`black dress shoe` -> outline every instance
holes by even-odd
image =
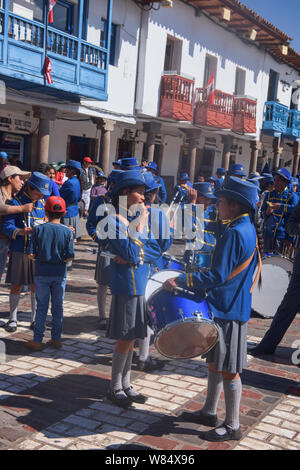
[[[200,412],[184,412],[179,416],[180,420],[182,420],[186,422],[191,422],[202,425],[212,427],[216,427],[218,423],[218,420],[217,415],[206,415]]]
[[[128,387],[130,388],[124,389],[124,391],[126,394],[131,400],[132,401],[137,403],[144,404],[147,400],[149,398],[139,392],[137,395],[130,395],[129,393],[133,388],[132,386]]]
[[[98,325],[99,330],[103,330],[106,331],[108,326],[108,319],[100,319],[99,322],[99,327]]]
[[[212,442],[220,442],[232,440],[240,440],[242,437],[242,433],[239,427],[237,430],[232,430],[225,426],[222,426],[226,428],[226,432],[223,434],[218,434],[215,430],[219,428],[216,428],[206,432],[202,432],[198,435],[200,439]]]
[[[32,322],[30,326],[30,330],[34,330],[35,322]]]
[[[124,390],[120,390],[122,389],[114,391],[110,390],[107,393],[107,398],[113,403],[118,406],[125,408],[127,408],[131,406],[133,400],[127,396],[117,396],[118,394]]]
[[[259,345],[251,349],[249,348],[247,351],[248,354],[254,356],[267,355],[271,355],[275,353],[276,349],[268,349],[261,347]]]
[[[5,326],[5,330],[8,332],[15,332],[17,329],[17,323],[14,321],[8,321]],[[16,326],[11,326],[11,324],[13,324]]]
[[[164,363],[161,361],[149,357],[148,360],[144,361],[138,360],[137,364],[137,368],[138,370],[148,372],[156,370],[160,370],[164,367]]]

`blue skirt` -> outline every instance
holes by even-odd
[[[147,327],[146,308],[144,296],[132,296],[112,295],[112,299],[110,313],[109,322],[106,336],[111,339],[129,341],[137,339],[144,339],[147,335]]]

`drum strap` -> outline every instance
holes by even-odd
[[[234,269],[231,274],[227,279],[226,282],[227,282],[235,277],[242,272],[249,266],[253,259],[256,251],[257,251],[258,255],[259,265],[258,271],[255,278],[250,290],[251,294],[261,272],[262,264],[262,262],[261,257],[258,245],[256,242],[256,246],[254,251],[250,258],[249,258],[243,263],[239,266]]]

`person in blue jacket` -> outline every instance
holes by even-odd
[[[27,181],[26,185],[19,195],[13,198],[9,203],[15,206],[19,206],[30,203],[34,204],[33,211],[27,214],[23,213],[9,215],[4,218],[1,231],[11,239],[11,254],[8,266],[6,282],[11,284],[10,297],[9,295],[10,307],[10,316],[5,328],[9,332],[15,332],[17,329],[17,311],[21,292],[24,285],[29,286],[31,293],[31,328],[34,327],[35,312],[36,306],[34,284],[34,265],[32,259],[28,258],[30,237],[34,226],[42,224],[45,222],[44,197],[49,195],[50,179],[46,176],[38,172],[34,172]]]
[[[68,179],[62,186],[60,189],[60,196],[65,200],[66,204],[66,215],[62,218],[61,223],[68,226],[73,228],[75,241],[81,236],[80,225],[79,212],[79,208],[78,204],[81,198],[81,189],[80,182],[79,178],[81,174],[81,163],[77,161],[71,160],[66,164],[66,175]]]
[[[112,377],[107,397],[120,407],[128,407],[134,402],[145,403],[146,397],[133,389],[130,381],[134,342],[137,339],[144,339],[147,335],[147,322],[144,296],[149,270],[149,263],[161,255],[157,248],[157,241],[149,234],[148,223],[149,213],[144,203],[144,192],[147,187],[143,173],[139,170],[130,170],[119,175],[112,191],[112,204],[117,212],[108,216],[108,242],[109,252],[115,256],[110,265],[110,284],[112,299],[107,336],[116,341],[113,353],[112,364]],[[138,212],[132,210],[135,204],[139,205]]]
[[[60,196],[59,188],[55,181],[55,171],[54,167],[48,164],[44,163],[42,163],[39,167],[37,171],[38,171],[49,177],[50,181],[49,186],[49,195],[50,196],[45,196],[45,201],[46,201],[48,197],[53,196]],[[52,178],[54,174],[54,178],[52,180]]]
[[[102,240],[99,231],[97,233],[97,226],[99,222],[109,215],[109,206],[111,203],[111,191],[119,174],[122,173],[122,170],[113,170],[110,174],[107,181],[107,192],[105,195],[99,196],[94,201],[87,219],[86,226],[87,231],[92,240],[98,244],[98,250],[95,273],[95,280],[97,284],[97,299],[99,314],[99,330],[107,330],[108,319],[106,313],[107,291],[109,284],[110,259],[101,255],[102,252],[107,250],[107,240]]]
[[[226,172],[224,168],[217,168],[216,174],[216,178],[215,189],[216,190],[220,189],[223,185],[224,184],[225,176]]]
[[[192,184],[190,181],[189,175],[184,172],[179,175],[178,182],[174,189],[174,195],[173,200],[172,202],[176,203],[180,203],[181,205],[188,204],[189,204],[190,200],[189,197],[189,188],[192,188]]]
[[[156,163],[152,161],[147,164],[146,169],[151,172],[154,178],[155,182],[159,185],[158,190],[157,198],[157,202],[161,203],[165,203],[167,199],[167,193],[164,182],[163,178],[158,174],[158,168]]]
[[[193,274],[188,273],[177,278],[168,280],[165,284],[165,288],[172,291],[178,286],[194,291],[200,295],[206,290],[208,305],[213,314],[219,333],[219,339],[215,346],[207,353],[206,358],[209,366],[208,379],[208,387],[206,401],[200,413],[187,413],[181,416],[185,419],[215,428],[200,435],[201,439],[212,441],[239,440],[242,436],[239,423],[239,409],[242,390],[241,380],[239,375],[246,366],[247,350],[247,323],[250,317],[254,270],[263,249],[261,239],[256,239],[259,234],[256,229],[255,215],[257,207],[257,189],[253,184],[232,176],[217,194],[219,198],[218,205],[219,215],[222,220],[230,220],[223,234],[217,241],[210,270]],[[217,407],[222,388],[224,388],[226,411],[225,422],[217,428]]]
[[[289,217],[297,205],[299,199],[291,186],[292,178],[289,172],[286,168],[280,168],[273,172],[274,178],[274,190],[270,191],[265,195],[261,209],[261,215],[264,220],[264,238],[265,252],[276,252],[281,253],[283,249],[290,249],[295,240],[287,233],[285,228]]]

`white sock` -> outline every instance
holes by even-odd
[[[214,372],[208,369],[208,384],[206,400],[204,406],[201,411],[203,414],[210,415],[217,415],[217,407],[221,392],[222,391],[223,381],[222,372]]]
[[[9,296],[10,310],[10,316],[9,321],[10,323],[15,322],[13,323],[17,324],[17,316],[18,306],[20,298],[20,294],[11,294],[11,292]]]
[[[32,324],[35,320],[36,312],[36,300],[35,293],[32,293],[31,291],[31,322]]]
[[[108,286],[104,285],[99,285],[98,283],[97,288],[97,300],[98,304],[99,316],[101,320],[107,318],[106,311],[106,306],[107,290]]]
[[[152,331],[150,327],[148,325],[147,330],[147,337],[146,337],[143,339],[139,339],[139,360],[141,361],[145,361],[148,359],[149,355],[150,342],[151,338]]]
[[[242,392],[242,385],[240,377],[235,380],[224,380],[223,385],[224,383],[224,391],[226,411],[226,416],[224,424],[232,430],[236,430],[240,428],[239,418],[240,404]]]

